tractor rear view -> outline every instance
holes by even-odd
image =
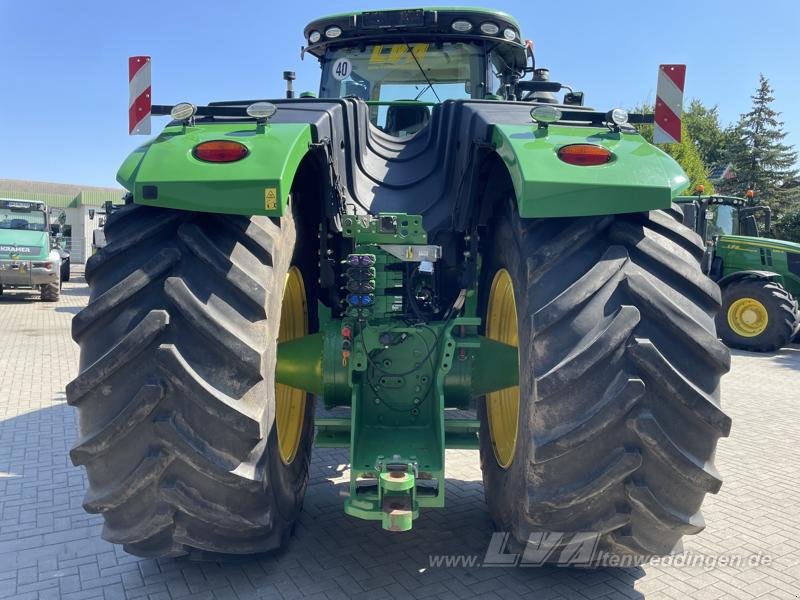
[[[105,517],[104,538],[142,556],[264,552],[284,546],[302,507],[312,446],[349,448],[351,468],[345,512],[395,531],[409,530],[422,511],[445,506],[445,448],[479,448],[488,507],[495,525],[520,546],[538,532],[595,533],[602,551],[646,557],[672,552],[683,535],[702,530],[701,502],[722,485],[712,461],[718,437],[729,434],[730,420],[720,407],[719,380],[729,367],[729,351],[717,340],[714,319],[720,305],[720,290],[699,268],[705,247],[672,200],[688,183],[675,161],[643,139],[632,125],[653,117],[589,109],[574,89],[560,103],[555,96],[563,87],[538,68],[514,18],[492,11],[450,8],[352,13],[315,20],[305,29],[306,52],[322,63],[320,93],[284,98],[151,107],[174,118],[158,137],[140,147],[122,164],[117,180],[129,190],[127,205],[107,218],[106,244],[86,265],[91,303],[73,320],[73,335],[81,347],[80,375],[68,386],[68,401],[80,411],[80,437],[71,454],[74,463],[86,466],[90,486],[83,506]],[[315,419],[315,401],[344,416]],[[146,90],[136,78],[147,58],[131,66],[136,89]],[[474,409],[478,418],[464,418],[458,409]]]

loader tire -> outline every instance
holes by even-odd
[[[41,301],[48,302],[57,302],[60,300],[61,284],[61,280],[57,283],[45,284],[41,286],[40,297]]]
[[[717,329],[722,340],[727,346],[754,352],[770,352],[775,351],[790,343],[797,329],[798,313],[798,304],[794,297],[780,284],[772,281],[752,279],[742,279],[731,282],[722,289],[722,309],[717,316]]]
[[[670,210],[596,217],[522,220],[511,206],[490,227],[490,248],[482,291],[487,336],[519,347],[520,387],[490,394],[479,405],[482,470],[488,507],[496,528],[509,534],[509,547],[523,548],[530,538],[536,561],[600,563],[602,553],[644,559],[676,551],[683,535],[700,532],[705,525],[699,508],[707,492],[717,493],[722,480],[712,464],[717,440],[729,433],[731,422],[720,406],[719,381],[730,365],[729,350],[717,339],[713,317],[721,305],[719,288],[699,270],[704,248],[700,238],[681,223],[679,207]],[[580,553],[597,541],[590,558]]]
[[[79,376],[67,386],[67,402],[78,409],[80,436],[70,453],[74,465],[85,465],[89,483],[83,505],[86,511],[104,515],[103,539],[121,545],[131,554],[152,557],[189,555],[198,559],[216,558],[223,554],[253,554],[279,549],[287,542],[306,490],[313,429],[313,399],[303,394],[297,413],[295,452],[284,459],[280,452],[274,372],[283,298],[296,240],[295,220],[291,215],[278,219],[194,213],[129,204],[109,217],[105,230],[109,244],[89,259],[85,274],[90,287],[90,304],[74,318],[72,333],[81,350]]]

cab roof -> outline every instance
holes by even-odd
[[[486,40],[496,42],[514,49],[516,54],[522,53],[524,61],[524,43],[521,35],[519,23],[510,14],[485,8],[463,7],[431,7],[427,8],[396,9],[339,13],[316,19],[306,26],[304,34],[308,46],[303,50],[319,58],[324,54],[328,47],[338,47],[357,43],[418,41],[430,38],[468,40]],[[455,30],[452,24],[457,21],[466,21],[472,26],[469,31]],[[489,22],[497,26],[496,33],[488,34],[481,30],[481,26]],[[333,27],[341,32],[336,37],[325,35]]]
[[[511,23],[519,29],[519,24],[513,16],[507,13],[484,7],[423,7],[412,9],[390,9],[371,11],[361,11],[337,13],[321,17],[312,22],[310,25],[319,21],[326,21],[332,19],[351,18],[368,13],[408,12],[421,10],[427,12],[452,13],[458,13],[466,17],[470,15],[500,18]]]
[[[21,208],[24,205],[30,208],[44,209],[46,205],[45,201],[24,199],[6,198],[0,198],[0,207],[7,208],[16,206]]]

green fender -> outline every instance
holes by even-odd
[[[729,274],[720,279],[717,283],[722,288],[733,282],[748,279],[766,281],[771,281],[783,285],[784,283],[783,277],[779,274],[774,272],[761,270],[753,270],[749,271],[741,271]]]
[[[679,165],[668,155],[634,132],[613,132],[606,128],[592,128],[552,125],[545,129],[537,129],[535,125],[495,125],[493,129],[493,145],[507,167],[517,198],[519,214],[523,217],[569,217],[625,213],[668,208],[673,198],[686,189],[690,181]],[[557,152],[561,147],[577,143],[586,143],[604,146],[613,153],[613,158],[609,163],[597,166],[579,166],[568,164],[558,158]]]
[[[159,136],[133,151],[118,170],[117,181],[133,194],[135,203],[147,205],[194,211],[249,215],[281,216],[284,212],[296,172],[311,143],[311,130],[308,124],[276,124],[258,125],[253,122],[221,122],[197,124],[193,126],[170,124]],[[248,149],[248,155],[239,161],[228,163],[210,163],[197,160],[191,152],[198,143],[212,140],[228,140],[243,143]]]

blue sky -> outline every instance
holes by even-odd
[[[148,54],[153,57],[153,101],[165,104],[186,100],[199,104],[214,100],[282,96],[282,70],[293,69],[298,73],[297,90],[316,90],[319,70],[311,56],[301,63],[299,53],[304,25],[319,15],[350,10],[413,6],[413,2],[347,0],[326,2],[254,0],[172,2],[168,1],[0,0],[0,177],[96,185],[115,185],[115,172],[128,152],[143,140],[127,135],[127,55]],[[791,143],[800,147],[800,84],[797,61],[800,56],[800,6],[792,0],[763,0],[747,10],[738,2],[676,0],[667,5],[642,1],[582,2],[498,0],[478,3],[512,13],[521,22],[524,36],[535,41],[538,65],[550,67],[552,78],[586,91],[587,104],[603,110],[654,99],[658,63],[687,63],[686,95],[719,106],[723,124],[734,120],[748,108],[761,71],[770,79]],[[469,0],[437,0],[439,5],[465,5]],[[153,118],[154,133],[165,124],[166,118]]]

